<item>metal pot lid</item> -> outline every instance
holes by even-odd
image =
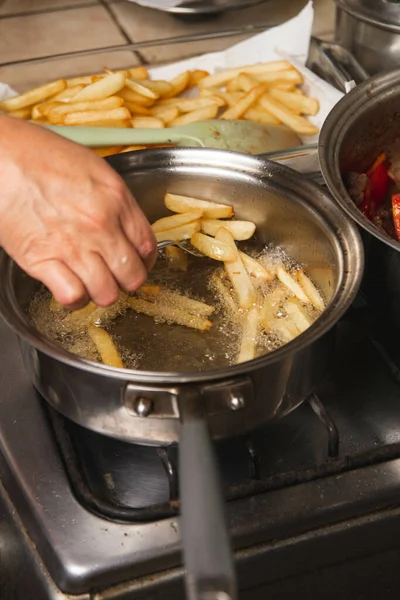
[[[400,0],[335,0],[337,6],[361,21],[366,22],[379,27],[400,33]]]

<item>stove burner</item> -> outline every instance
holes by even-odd
[[[147,522],[179,515],[178,447],[174,446],[154,448],[121,442],[87,430],[63,417],[52,408],[46,407],[58,443],[73,492],[83,506],[95,513],[112,520],[132,522]],[[284,487],[313,478],[309,473],[300,471],[296,476],[292,473],[262,477],[261,470],[262,458],[258,449],[260,437],[268,436],[269,427],[261,431],[238,439],[217,442],[217,449],[221,470],[225,476],[225,495],[227,500],[231,501],[278,487]],[[338,456],[339,444],[339,436],[337,428],[317,396],[313,393],[308,399],[308,405],[326,431],[328,438],[326,461]],[[148,470],[147,487],[152,489],[154,500],[143,500],[143,506],[129,506],[124,498],[124,490],[115,485],[114,479],[120,468],[124,470],[123,464],[128,469],[125,476],[131,486],[130,492],[143,481],[144,471]],[[160,486],[165,488],[165,502],[159,502]],[[233,465],[235,472],[234,482],[228,471]],[[315,478],[326,473],[314,468]],[[236,455],[237,460],[231,459]]]

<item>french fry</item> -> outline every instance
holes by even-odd
[[[101,100],[118,93],[125,86],[125,78],[123,74],[119,73],[115,73],[111,75],[108,75],[84,88],[71,98],[71,102],[76,103],[97,100]]]
[[[241,74],[239,74],[227,84],[226,89],[227,92],[230,93],[238,92],[242,90],[240,83],[239,76]]]
[[[243,329],[240,351],[236,361],[237,363],[241,363],[249,361],[255,358],[256,345],[259,326],[259,319],[260,313],[258,307],[253,307],[247,313]]]
[[[31,115],[32,119],[37,120],[44,118],[41,112],[41,107],[42,103],[38,103],[40,104],[37,104],[31,108]]]
[[[169,267],[173,270],[179,271],[186,272],[188,268],[188,257],[187,253],[180,248],[173,246],[167,246],[165,250],[166,257],[168,258],[169,263]]]
[[[147,80],[141,82],[143,86],[152,91],[158,94],[158,97],[162,98],[167,97],[174,94],[174,90],[172,82],[168,82],[163,80]]]
[[[31,118],[31,115],[32,109],[29,107],[25,108],[24,108],[10,112],[9,116],[23,120],[27,120]]]
[[[209,95],[209,96],[201,98],[202,97],[194,98],[169,98],[160,100],[155,108],[160,108],[165,106],[169,107],[173,106],[177,107],[179,111],[186,113],[186,112],[190,112],[212,105],[216,104],[220,107],[226,104],[225,100],[218,96]]]
[[[295,114],[268,94],[264,94],[260,99],[260,103],[266,110],[272,114],[283,123],[298,133],[308,135],[312,135],[318,133],[319,129],[303,117]]]
[[[42,114],[48,117],[50,123],[56,124],[63,123],[64,117],[66,114],[86,111],[106,111],[121,107],[124,103],[123,99],[116,96],[111,96],[111,97],[101,100],[89,102],[73,103],[69,103],[60,105],[58,104],[49,108],[47,111],[41,110]]]
[[[136,295],[140,296],[141,297],[149,297],[153,298],[159,295],[161,291],[161,290],[160,286],[151,284],[144,284],[136,291]]]
[[[158,233],[164,231],[175,228],[200,219],[203,213],[202,210],[192,210],[191,212],[183,213],[170,216],[159,219],[151,225],[154,233]]]
[[[59,79],[59,80],[37,87],[21,94],[7,99],[0,102],[0,110],[4,110],[6,112],[16,111],[41,102],[65,89],[66,85],[66,81],[63,79]]]
[[[292,275],[289,274],[283,267],[279,266],[276,270],[276,274],[278,278],[285,287],[295,296],[301,301],[309,304],[310,300],[302,288]]]
[[[241,308],[248,309],[252,307],[256,300],[256,293],[252,283],[239,255],[238,255],[237,260],[233,262],[225,262],[224,267],[238,296],[238,303]],[[234,250],[236,247],[232,234],[227,230],[221,227],[217,232],[216,239],[223,242],[228,245]]]
[[[85,87],[82,83],[81,85],[77,85],[73,87],[68,87],[53,96],[52,97],[52,101],[57,102],[69,102],[71,99],[73,97],[80,91]]]
[[[171,106],[156,106],[149,111],[151,115],[157,118],[160,118],[164,123],[168,124],[179,116],[179,110],[177,106]],[[125,104],[129,107],[128,103]]]
[[[239,88],[245,92],[247,92],[254,88],[258,86],[260,82],[254,77],[252,75],[243,72],[238,75],[237,81]]]
[[[130,111],[133,116],[139,115],[144,116],[153,116],[153,115],[152,111],[148,108],[142,105],[127,101],[125,101],[125,107]],[[121,97],[121,101],[124,102],[124,101]]]
[[[298,281],[307,296],[315,308],[319,310],[324,310],[325,304],[323,299],[320,293],[309,277],[302,270],[298,270],[296,273]]]
[[[248,109],[252,107],[255,102],[264,94],[267,88],[266,84],[261,84],[247,92],[243,98],[233,107],[229,108],[221,115],[220,119],[239,119]]]
[[[200,98],[219,98],[226,104],[231,107],[232,107],[244,96],[244,92],[236,92],[230,93],[214,88],[205,88],[204,90],[200,90]]]
[[[302,333],[311,326],[311,320],[305,311],[296,300],[291,300],[284,303],[284,308],[287,314],[291,319],[300,333]]]
[[[118,121],[128,119],[131,117],[129,110],[125,107],[121,107],[109,110],[100,110],[80,111],[66,114],[62,122],[66,125],[89,125],[97,122]]]
[[[147,146],[143,145],[130,145],[132,146],[128,146],[121,149],[119,153],[124,153],[133,151],[142,150],[147,148]]]
[[[206,256],[212,259],[223,262],[230,262],[238,260],[238,253],[235,244],[231,245],[219,240],[214,239],[214,238],[198,232],[195,232],[190,239],[191,244]]]
[[[201,224],[202,232],[210,236],[214,236],[220,227],[223,227],[229,231],[230,231],[235,241],[241,241],[246,240],[252,237],[256,228],[255,224],[249,221],[222,221],[218,219],[213,219],[201,218]]]
[[[235,301],[230,292],[218,274],[215,271],[212,275],[212,279],[211,281],[226,310],[230,312],[232,316],[237,316],[238,312],[238,306]]]
[[[293,111],[302,114],[314,116],[319,112],[319,103],[317,99],[304,96],[300,94],[288,92],[276,89],[271,89],[269,92],[272,98],[273,98]]]
[[[288,70],[293,69],[293,66],[286,59],[281,61],[274,61],[252,65],[229,69],[204,78],[199,81],[198,86],[202,89],[209,87],[215,87],[222,86],[236,77],[242,72],[255,75],[259,75],[264,73]]]
[[[137,312],[141,313],[153,318],[162,319],[169,323],[173,323],[196,329],[203,331],[208,330],[213,324],[207,319],[184,311],[178,308],[159,303],[151,302],[135,297],[130,297],[128,303],[130,307]]]
[[[198,85],[199,81],[210,75],[211,74],[207,71],[201,70],[195,70],[190,72],[190,77],[188,87],[189,89],[194,87]]]
[[[59,106],[60,104],[51,100],[39,104],[38,108],[41,115],[42,116],[48,118],[49,113],[55,108]],[[32,113],[33,115],[33,111],[32,109]]]
[[[154,105],[155,101],[153,98],[149,98],[145,97],[126,87],[122,88],[117,94],[126,101],[141,105],[147,107]]]
[[[88,325],[90,317],[98,307],[93,302],[89,302],[84,308],[73,311],[66,315],[67,316],[63,319],[63,323],[75,324],[79,326]]]
[[[161,288],[159,293],[153,296],[154,302],[159,303],[196,315],[203,317],[208,317],[215,311],[214,307],[205,303],[185,296],[176,292]]]
[[[243,252],[239,250],[239,255],[246,270],[249,275],[257,279],[265,281],[271,281],[274,277],[266,268],[261,262],[255,259]]]
[[[96,326],[100,326],[105,324],[109,322],[115,318],[126,308],[128,300],[128,295],[120,290],[119,299],[112,305],[108,307],[98,307],[95,311],[91,313],[90,318],[90,323]]]
[[[190,239],[194,233],[200,231],[200,220],[194,221],[178,227],[161,232],[155,234],[157,242],[166,240],[179,241]]]
[[[66,86],[67,88],[71,88],[75,87],[79,85],[85,86],[89,85],[94,82],[93,81],[94,77],[92,75],[88,75],[86,76],[82,76],[71,78],[66,80]]]
[[[125,81],[125,85],[131,90],[144,97],[156,100],[160,97],[160,94],[157,92],[144,85],[144,83],[128,78]]]
[[[293,84],[291,85],[301,84],[304,82],[303,77],[300,72],[293,68],[285,71],[275,72],[268,72],[256,75],[258,81],[262,83],[267,83],[270,87],[274,87],[279,84],[282,84],[283,82]]]
[[[279,337],[284,343],[288,343],[294,339],[299,335],[299,332],[292,322],[290,320],[281,318],[275,318],[270,324],[270,331]]]
[[[88,331],[89,335],[96,347],[103,363],[108,366],[124,369],[124,364],[114,343],[110,335],[103,329],[89,324]]]
[[[234,213],[232,206],[220,204],[185,196],[170,193],[166,193],[164,201],[166,207],[172,212],[181,213],[190,212],[194,210],[202,210],[204,218],[212,218],[216,219],[231,218]]]
[[[106,147],[100,147],[92,148],[93,151],[100,156],[103,157],[114,155],[119,153],[122,151],[123,147],[119,146],[108,146]]]
[[[270,330],[271,323],[276,319],[278,311],[282,306],[288,295],[288,293],[286,289],[279,284],[272,292],[265,297],[261,311],[260,318],[262,325],[266,331]]]
[[[131,119],[132,127],[136,128],[149,129],[155,129],[164,128],[165,124],[163,120],[155,117],[142,116],[138,116]]]
[[[147,68],[146,68],[142,66],[138,66],[140,67],[136,67],[129,69],[128,70],[128,76],[133,79],[138,79],[142,80],[145,79],[149,79],[149,74]]]
[[[217,103],[213,104],[185,114],[174,119],[170,124],[171,127],[182,126],[191,123],[216,118],[219,108]]]
[[[281,123],[277,118],[265,110],[261,110],[256,108],[249,108],[244,114],[244,118],[251,121],[260,123],[277,125]]]
[[[185,91],[185,90],[189,85],[191,77],[190,71],[185,71],[172,79],[169,83],[172,89],[168,92],[164,94],[159,95],[168,98],[168,97],[177,96]]]

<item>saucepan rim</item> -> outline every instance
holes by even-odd
[[[145,371],[110,367],[75,356],[48,340],[33,327],[16,299],[12,285],[13,260],[3,252],[0,258],[0,314],[15,332],[39,351],[75,368],[125,381],[159,384],[179,384],[220,380],[239,376],[279,361],[282,357],[296,353],[311,344],[330,330],[350,306],[359,289],[364,267],[364,255],[362,242],[357,227],[336,204],[327,191],[288,167],[263,159],[223,150],[212,150],[201,148],[164,148],[131,152],[113,157],[108,161],[121,175],[134,169],[181,168],[191,166],[198,172],[199,168],[210,167],[239,171],[243,174],[256,175],[260,183],[271,181],[291,193],[306,198],[317,197],[318,201],[310,208],[315,212],[319,212],[330,225],[341,254],[342,264],[341,280],[327,308],[311,327],[291,342],[272,352],[245,363],[222,368],[191,373]]]

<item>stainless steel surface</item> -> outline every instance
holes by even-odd
[[[260,155],[260,158],[268,159],[291,168],[298,172],[308,176],[313,176],[313,178],[317,178],[321,173],[320,168],[318,150],[318,144],[311,144],[285,151],[268,153],[264,155]]]
[[[335,0],[337,7],[336,15],[335,38],[338,43],[348,50],[370,75],[398,67],[400,56],[400,4],[385,0]]]
[[[167,444],[179,439],[179,421],[174,412],[183,384],[196,383],[208,408],[208,421],[213,437],[222,438],[242,433],[289,412],[306,398],[323,372],[324,363],[330,350],[326,334],[351,304],[359,285],[363,269],[363,249],[357,230],[336,206],[326,192],[298,174],[280,165],[235,153],[194,149],[167,150],[163,149],[122,155],[110,159],[110,164],[119,171],[151,222],[167,214],[162,200],[166,191],[189,195],[201,185],[201,197],[233,204],[237,217],[256,222],[260,242],[281,246],[310,272],[316,267],[314,279],[321,288],[329,304],[320,318],[303,334],[277,351],[244,364],[192,374],[121,370],[83,360],[66,352],[48,341],[33,328],[23,309],[38,284],[21,272],[4,253],[0,260],[1,280],[0,305],[3,316],[20,336],[25,364],[36,387],[55,408],[73,420],[94,430],[130,441]],[[151,396],[155,410],[146,418],[133,417],[124,400],[137,386],[150,385],[159,390]],[[230,396],[233,384],[248,380],[245,405],[241,411],[231,411],[224,399]],[[166,406],[168,417],[159,419],[157,412],[165,414]]]
[[[338,44],[312,37],[310,41],[309,53],[307,63],[308,68],[309,68],[323,79],[330,83],[345,93],[348,91],[347,86],[350,81],[354,81],[357,84],[365,80],[368,76],[367,72],[348,50]]]
[[[400,33],[400,9],[399,2],[392,0],[335,0],[337,6],[341,8],[361,21],[383,28],[386,28]]]
[[[267,2],[269,0],[183,0],[175,6],[167,8],[157,7],[156,9],[161,11],[168,12],[179,15],[204,15],[224,12],[237,9],[241,9],[263,3]]]
[[[336,105],[324,123],[320,136],[320,162],[323,175],[327,185],[337,202],[360,227],[373,237],[365,236],[367,252],[366,271],[364,284],[370,300],[394,323],[400,326],[400,313],[398,309],[400,302],[400,243],[379,229],[364,216],[348,194],[341,174],[350,171],[365,172],[380,152],[388,150],[400,137],[400,123],[398,107],[400,100],[400,81],[399,70],[375,76],[354,89]]]
[[[201,257],[205,256],[203,255],[199,252],[192,246],[189,247],[189,243],[173,241],[174,240],[163,240],[165,241],[158,242],[157,245],[157,250],[161,250],[169,246],[175,246],[182,249],[184,251],[196,257]]]

